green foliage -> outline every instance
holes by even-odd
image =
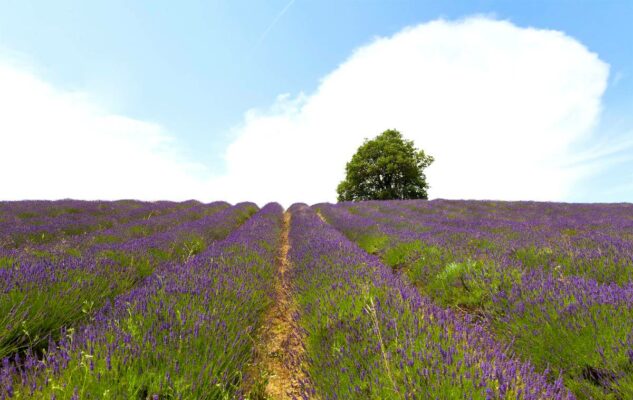
[[[428,187],[424,171],[435,159],[431,156],[427,156],[423,150],[416,150],[413,141],[403,139],[401,133],[395,130],[387,130],[372,140],[366,140],[346,166],[346,178],[337,187],[338,201],[382,200],[399,199],[428,199],[427,191]]]
[[[443,305],[464,308],[483,312],[488,307],[492,297],[507,280],[515,281],[520,279],[520,275],[514,274],[514,270],[502,273],[492,265],[487,265],[481,261],[467,260],[457,262],[449,251],[439,247],[425,244],[419,241],[397,243],[386,249],[382,256],[382,260],[389,266],[395,269],[402,269],[409,281]]]
[[[357,238],[357,243],[362,249],[371,254],[376,254],[384,248],[388,241],[388,237],[385,235],[362,235]]]
[[[457,307],[470,311],[476,314],[483,313],[490,314],[492,306],[492,299],[500,290],[509,288],[522,279],[519,269],[507,268],[503,271],[494,264],[487,264],[481,261],[466,260],[462,262],[451,262],[430,281],[427,290],[430,295],[443,305]]]
[[[64,235],[69,236],[75,236],[83,234],[90,230],[90,227],[82,226],[68,226],[70,227],[66,227],[61,230]]]
[[[49,251],[36,249],[28,249],[25,253],[42,260],[48,260],[52,262],[55,262],[59,260],[59,256]]]
[[[179,260],[185,261],[199,253],[204,250],[207,246],[205,239],[199,235],[191,234],[175,243],[172,247],[172,251]]]
[[[46,232],[36,232],[38,233],[33,233],[26,235],[27,237],[27,241],[36,245],[44,244],[52,242],[55,238],[52,233]]]
[[[81,214],[83,210],[73,207],[61,207],[63,208],[55,209],[54,207],[50,213],[51,216],[59,216],[65,214]]]
[[[265,371],[260,373],[260,375],[255,378],[250,389],[248,393],[245,397],[246,400],[269,400],[271,399],[269,395],[266,390],[269,380],[269,373]]]
[[[65,254],[69,256],[74,257],[76,258],[81,257],[82,253],[79,249],[75,248],[69,248],[65,250]]]
[[[414,241],[412,242],[406,242],[398,243],[386,250],[383,257],[384,262],[389,266],[397,269],[409,265],[413,256],[423,251],[425,246],[419,241]]]
[[[123,238],[108,234],[99,234],[101,235],[96,235],[93,239],[94,244],[108,244],[119,243],[123,241]]]
[[[418,287],[423,287],[447,264],[453,261],[452,255],[446,249],[431,245],[426,244],[417,240],[410,242],[406,242],[394,243],[384,251],[383,260],[387,265],[395,269],[403,269],[409,281]]]
[[[30,219],[38,216],[38,214],[34,212],[19,212],[21,213],[17,213],[16,216],[21,219]]]
[[[13,268],[17,267],[17,262],[14,257],[7,256],[3,256],[1,257],[0,258],[0,269],[13,269]]]
[[[114,250],[104,250],[99,255],[101,260],[108,260],[111,262],[122,271],[126,270],[134,271],[138,280],[148,276],[153,272],[154,266],[149,257],[143,254],[133,254],[122,251]]]
[[[107,274],[94,275],[80,270],[67,270],[66,275],[67,279],[54,281],[52,280],[45,291],[41,289],[41,284],[20,286],[10,290],[0,297],[0,322],[4,322],[0,327],[0,359],[28,347],[37,352],[46,348],[49,337],[56,339],[62,326],[66,326],[86,316],[87,309],[85,305],[92,302],[91,309],[102,306],[107,298],[115,296],[130,287],[129,282],[123,274],[116,286],[110,284]]]
[[[106,250],[98,253],[97,260],[99,267],[97,272],[87,272],[80,269],[64,271],[64,279],[55,279],[53,274],[47,282],[30,285],[23,284],[15,287],[0,297],[0,323],[6,318],[5,323],[0,325],[0,359],[28,346],[36,350],[46,349],[49,337],[56,339],[62,326],[69,326],[87,317],[88,311],[96,309],[104,305],[106,301],[130,289],[139,281],[153,273],[155,263],[149,255],[127,253],[123,251]],[[30,254],[35,257],[56,260],[60,257],[44,251],[32,250]],[[0,268],[13,268],[17,261],[3,256],[0,260]],[[47,289],[42,291],[42,285]]]
[[[475,277],[482,274],[482,263],[474,262],[469,260],[461,263],[454,262],[450,263],[439,273],[438,273],[429,286],[429,292],[433,293],[434,298],[441,299],[446,303],[452,303],[452,305],[461,306],[468,308],[481,306],[485,299],[487,292],[485,285],[483,285],[480,279],[472,279]]]
[[[513,349],[522,357],[529,360],[540,369],[550,368],[555,375],[562,371],[566,386],[574,392],[579,399],[629,399],[633,393],[633,363],[625,351],[622,351],[622,339],[630,335],[630,322],[633,317],[631,308],[624,305],[596,304],[583,311],[578,307],[575,299],[571,298],[567,301],[569,309],[560,311],[560,305],[552,301],[539,302],[525,301],[525,311],[519,314],[513,313],[507,318],[494,324],[497,335],[513,343]],[[527,298],[538,297],[540,293],[528,293]]]
[[[129,228],[129,232],[130,236],[134,238],[138,238],[147,236],[151,233],[149,228],[146,226],[140,225],[136,225]]]

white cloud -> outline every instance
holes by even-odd
[[[226,152],[227,174],[216,181],[216,186],[232,199],[277,200],[287,204],[293,201],[315,202],[335,199],[335,187],[343,177],[345,164],[365,137],[372,137],[389,128],[396,128],[437,159],[427,173],[431,186],[430,197],[556,200],[565,199],[572,185],[585,173],[569,164],[573,157],[572,144],[588,139],[601,111],[601,98],[607,84],[608,66],[576,40],[560,32],[518,27],[509,22],[475,17],[455,22],[439,20],[405,29],[391,37],[377,39],[360,49],[323,79],[315,93],[296,97],[280,96],[269,111],[250,111],[235,132],[236,138]]]
[[[365,137],[372,137],[386,129],[396,128],[437,159],[428,171],[431,197],[557,200],[566,198],[572,185],[588,172],[577,166],[572,145],[591,138],[591,131],[598,121],[608,77],[608,66],[574,39],[559,32],[517,27],[509,22],[477,17],[454,22],[439,20],[406,29],[389,38],[379,38],[357,50],[335,70],[323,78],[314,94],[280,95],[268,110],[251,110],[233,131],[234,139],[225,152],[226,172],[220,176],[210,176],[203,166],[186,162],[172,147],[178,143],[158,125],[109,113],[84,94],[57,89],[23,68],[0,62],[0,199],[53,198],[113,199],[118,198],[160,199],[251,200],[258,202],[278,201],[287,206],[296,200],[310,203],[335,200],[335,188],[344,175],[344,166]]]
[[[186,199],[198,194],[199,184],[192,176],[200,167],[183,162],[172,148],[174,142],[158,125],[108,113],[100,108],[84,93],[59,90],[48,84],[24,67],[5,62],[0,67],[0,200],[73,198],[86,199],[113,199],[122,198],[159,199],[163,198]]]

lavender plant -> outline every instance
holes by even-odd
[[[546,398],[569,399],[574,397],[563,387],[562,378],[549,383],[546,374],[538,374],[531,364],[519,361],[508,354],[505,348],[488,335],[482,324],[475,323],[470,318],[436,306],[428,299],[399,279],[375,257],[369,255],[325,223],[307,206],[296,205],[291,208],[292,214],[290,257],[294,266],[292,276],[300,310],[297,318],[306,333],[307,373],[313,383],[316,396],[326,399],[347,398],[414,398],[537,399]]]
[[[375,252],[403,278],[439,304],[450,306],[484,322],[500,341],[507,344],[522,358],[530,361],[541,371],[550,371],[551,381],[562,374],[565,383],[579,398],[629,398],[632,392],[633,352],[633,318],[631,296],[631,217],[633,210],[630,205],[598,206],[534,203],[432,201],[428,202],[369,202],[357,204],[323,205],[317,206],[330,222],[366,249]]]
[[[282,208],[271,203],[221,242],[217,242],[201,253],[185,261],[162,264],[142,284],[103,307],[85,325],[72,329],[65,329],[59,341],[50,343],[43,357],[39,358],[29,351],[14,360],[5,359],[0,375],[0,398],[149,398],[230,398],[239,394],[241,377],[252,353],[253,339],[250,335],[257,329],[263,311],[268,305],[274,271],[273,266],[281,223]]]
[[[150,216],[159,216],[196,205],[195,202],[176,203],[170,202],[164,202],[146,203],[134,201],[104,202],[92,202],[69,200],[61,201],[38,201],[6,202],[0,203],[0,238],[0,247],[11,249],[21,249],[35,245],[45,245],[65,239],[83,235],[112,227],[125,222],[144,219]]]
[[[174,214],[171,222],[172,230],[110,246],[105,250],[98,246],[92,249],[83,257],[66,257],[60,260],[19,260],[10,267],[0,270],[0,315],[4,316],[4,323],[0,327],[0,359],[28,349],[37,356],[45,349],[49,340],[57,338],[62,328],[72,327],[77,321],[91,317],[104,303],[129,290],[137,283],[149,275],[159,265],[181,259],[183,254],[193,255],[192,250],[199,251],[212,242],[224,237],[257,210],[253,203],[244,203],[231,208],[225,208],[201,219],[181,223],[179,213]],[[197,249],[189,248],[191,234],[200,237]],[[154,257],[160,250],[162,257]]]

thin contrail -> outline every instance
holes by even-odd
[[[272,29],[278,22],[292,5],[296,1],[294,0],[290,0],[286,5],[278,14],[272,22],[265,30],[260,37],[257,43],[258,45],[262,43]]]

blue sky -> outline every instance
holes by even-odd
[[[378,38],[390,38],[405,29],[440,19],[452,22],[478,15],[490,21],[507,21],[519,29],[557,30],[579,43],[609,67],[606,86],[599,95],[599,115],[587,123],[592,129],[559,146],[568,155],[566,162],[584,170],[565,180],[569,187],[564,191],[540,192],[534,199],[577,201],[633,201],[633,148],[626,145],[633,137],[633,42],[633,2],[627,1],[474,1],[452,2],[393,1],[271,1],[249,1],[175,2],[159,1],[58,2],[0,1],[0,61],[31,75],[61,96],[80,93],[81,100],[104,113],[144,123],[136,143],[156,134],[167,148],[148,155],[148,160],[163,156],[180,165],[188,165],[186,175],[200,185],[200,180],[238,179],[227,172],[232,145],[253,128],[252,119],[276,118],[287,114],[285,107],[304,107],[302,96],[314,96],[338,67],[349,61],[357,48],[370,45]],[[190,192],[135,191],[134,181],[128,184],[130,191],[77,191],[77,182],[67,177],[56,182],[58,190],[34,191],[15,186],[4,198],[41,197],[74,197],[97,198],[126,197],[204,197],[223,198],[223,192],[198,190]],[[515,198],[513,192],[438,190],[440,197],[489,198]],[[332,200],[336,179],[327,193],[280,192],[280,202]],[[228,198],[264,201],[274,199],[274,191],[265,195],[241,191]],[[87,151],[59,133],[61,140],[51,146]],[[35,173],[11,181],[25,186]],[[363,131],[360,138],[376,135],[383,126],[376,126],[376,131]],[[112,159],[123,159],[113,146]],[[95,176],[108,180],[106,172],[100,170]],[[19,149],[25,159],[29,157],[28,148]],[[300,149],[289,145],[285,152],[296,152]],[[401,127],[395,117],[390,127]],[[5,131],[0,133],[5,139],[13,133]],[[501,187],[508,182],[499,180],[495,185]]]

